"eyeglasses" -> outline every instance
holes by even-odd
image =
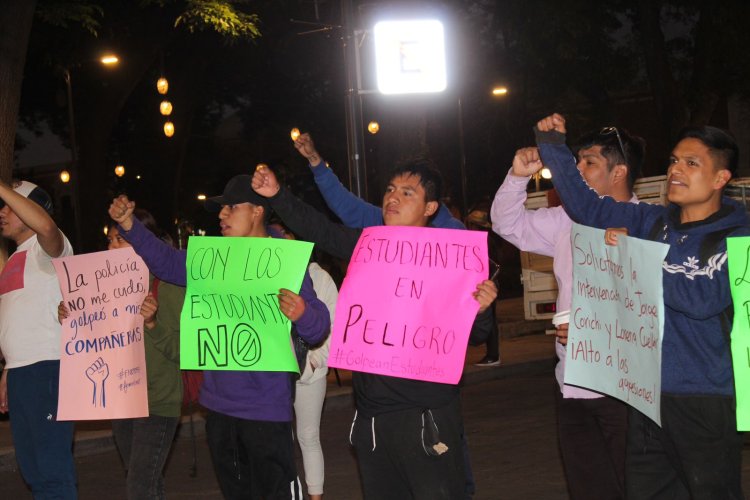
[[[599,135],[604,136],[608,136],[615,133],[620,149],[620,150],[626,163],[628,163],[628,159],[625,150],[620,134],[617,128],[613,126],[608,126],[610,127],[605,127],[600,130]]]

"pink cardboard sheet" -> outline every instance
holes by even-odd
[[[456,384],[461,377],[470,330],[480,305],[472,295],[478,284],[488,277],[487,233],[482,231],[455,230],[416,227],[376,226],[364,230],[353,254],[339,296],[330,347],[329,366],[338,368],[417,380]]]
[[[58,420],[87,420],[148,417],[147,382],[144,343],[144,328],[140,308],[149,288],[149,273],[144,261],[130,248],[78,255],[53,260],[69,315],[62,324],[58,414]]]

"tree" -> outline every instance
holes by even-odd
[[[76,129],[78,140],[78,182],[80,197],[96,211],[106,209],[107,198],[113,194],[104,188],[107,184],[106,167],[111,135],[118,121],[120,112],[138,83],[158,59],[161,52],[172,43],[183,43],[188,33],[192,37],[220,37],[227,41],[259,37],[258,16],[245,11],[248,3],[240,0],[157,0],[137,2],[121,1],[101,2],[101,6],[85,1],[42,0],[36,13],[48,23],[38,24],[31,38],[31,52],[36,56],[38,76],[46,70],[46,79],[29,83],[29,87],[40,84],[49,85],[56,77],[59,82],[60,68],[66,68],[73,73],[79,63],[91,59],[92,46],[106,40],[128,54],[119,69],[106,77],[83,65],[79,71],[97,76],[96,80],[77,78],[73,87],[75,103],[85,100],[86,106],[76,106]],[[82,225],[83,241],[77,243],[85,249],[93,249],[99,233],[99,218],[93,218]],[[61,129],[61,121],[53,109],[48,115],[49,121]],[[85,17],[80,16],[82,6],[87,8]],[[72,20],[81,22],[72,26],[65,21]],[[26,116],[38,116],[38,109]]]
[[[0,11],[0,45],[0,67],[4,69],[0,73],[0,179],[6,182],[11,180],[15,143],[15,133],[20,103],[21,88],[27,45],[35,7],[35,0],[8,0]]]

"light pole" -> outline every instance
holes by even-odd
[[[71,160],[70,170],[73,181],[72,186],[73,191],[72,204],[74,216],[74,220],[76,245],[81,246],[81,223],[79,197],[79,190],[78,159],[74,112],[73,106],[71,74],[67,66],[64,70],[64,79],[66,84],[69,127],[69,135],[71,154]]]
[[[76,136],[71,73],[68,66],[63,69],[63,75],[66,86],[69,127],[69,135],[71,155],[71,173],[73,194],[72,201],[72,205],[74,214],[75,236],[77,245],[81,245],[81,222],[80,209],[79,186],[80,181],[77,143]],[[116,65],[119,61],[118,57],[111,54],[102,56],[99,61],[102,65],[109,66]]]
[[[463,209],[462,214],[465,217],[468,213],[467,188],[466,160],[464,130],[463,121],[462,100],[460,96],[458,98],[458,124],[459,146],[459,153],[460,155],[459,162],[461,182],[462,204]]]
[[[362,109],[360,75],[360,67],[358,41],[358,33],[353,29],[354,19],[351,0],[342,0],[341,5],[344,34],[343,44],[344,54],[344,63],[346,74],[345,117],[346,122],[348,165],[351,191],[360,198],[367,197],[366,175],[363,158],[363,146],[364,138],[362,122]]]

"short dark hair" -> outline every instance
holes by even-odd
[[[443,182],[442,175],[431,160],[421,157],[417,157],[404,160],[398,163],[396,167],[391,172],[389,181],[398,176],[404,175],[415,176],[419,176],[419,184],[425,189],[425,202],[435,201],[439,202],[443,194]]]
[[[601,154],[607,159],[609,171],[617,164],[625,164],[628,168],[628,188],[632,190],[636,180],[640,177],[644,161],[646,149],[646,143],[643,138],[630,134],[625,128],[604,127],[606,128],[588,132],[579,138],[575,150],[586,149],[595,146],[601,146]],[[609,129],[616,130],[616,133],[609,132]],[[620,140],[622,144],[622,151],[620,145]]]
[[[732,176],[735,177],[738,167],[738,163],[739,149],[735,139],[728,131],[712,126],[689,126],[682,129],[678,135],[677,139],[677,143],[684,139],[691,138],[697,139],[709,148],[709,152],[719,168],[729,170]]]

